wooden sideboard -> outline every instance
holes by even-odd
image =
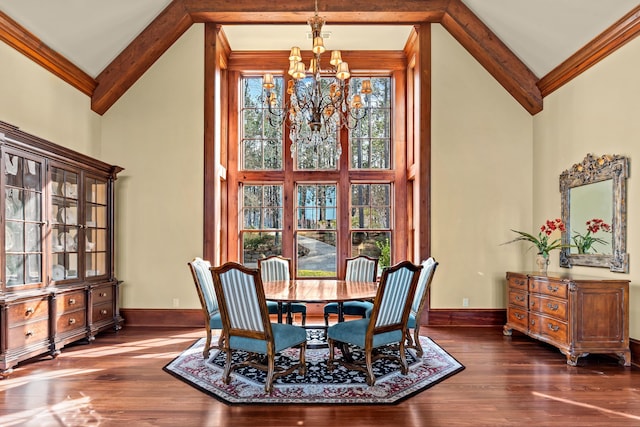
[[[531,337],[555,346],[566,356],[568,365],[576,366],[578,359],[591,353],[616,354],[624,366],[630,366],[631,362],[629,342],[629,280],[624,280],[580,277],[562,273],[543,273],[507,272],[507,322],[503,328],[504,335],[511,335],[514,329]]]

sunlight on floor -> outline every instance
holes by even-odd
[[[76,358],[95,358],[107,356],[116,355],[155,348],[173,344],[188,343],[192,342],[193,338],[183,337],[177,337],[173,338],[166,338],[145,340],[123,344],[119,344],[110,346],[103,346],[91,348],[65,353],[65,357]]]
[[[633,419],[640,420],[640,416],[633,415],[616,411],[614,411],[593,405],[583,403],[575,401],[562,398],[555,397],[550,395],[536,392],[531,392],[535,396],[545,398],[569,404],[585,408],[597,410],[606,413],[611,414],[622,417]]]
[[[57,420],[56,424],[63,426],[68,425],[97,426],[101,424],[101,416],[95,412],[91,404],[91,398],[89,396],[85,396],[75,399],[68,398],[61,402],[54,405],[44,406],[15,413],[8,415],[0,416],[0,426],[14,426],[29,423],[36,425],[40,422],[49,424],[52,419]]]
[[[82,375],[102,371],[102,369],[64,369],[55,371],[34,374],[25,376],[26,377],[8,378],[0,381],[0,391],[5,391],[12,388],[19,387],[32,382],[44,380],[48,380],[65,377],[76,375]],[[4,425],[1,422],[0,425]]]

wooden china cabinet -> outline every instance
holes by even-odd
[[[66,344],[83,339],[91,341],[98,332],[110,328],[119,329],[122,322],[118,304],[119,282],[114,275],[114,180],[122,168],[105,163],[23,132],[5,122],[0,122],[0,186],[1,202],[0,240],[4,241],[0,259],[0,377],[6,377],[20,361],[46,353],[55,357]]]

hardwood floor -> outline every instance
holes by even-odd
[[[621,367],[610,357],[594,355],[581,359],[578,367],[567,366],[565,357],[553,348],[516,333],[511,337],[504,337],[500,328],[425,327],[421,330],[467,367],[464,371],[397,405],[389,406],[227,406],[162,371],[164,366],[205,332],[198,329],[155,329],[127,327],[117,333],[102,333],[92,344],[81,344],[68,347],[55,359],[47,357],[19,365],[11,376],[0,382],[0,426],[227,426],[231,427],[258,426],[449,426],[636,426],[640,425],[640,369]]]

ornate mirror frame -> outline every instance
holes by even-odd
[[[608,268],[613,272],[628,273],[628,255],[626,251],[626,179],[629,174],[629,161],[627,157],[616,155],[605,155],[597,157],[589,152],[581,163],[573,165],[571,169],[566,170],[560,175],[561,209],[562,219],[566,227],[566,231],[562,233],[562,245],[569,245],[571,241],[571,233],[570,192],[571,188],[607,180],[612,180],[613,191],[611,203],[613,204],[612,219],[611,254],[579,254],[571,253],[571,247],[562,248],[560,254],[560,267],[580,266],[603,267]]]

